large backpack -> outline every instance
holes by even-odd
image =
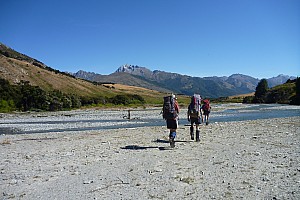
[[[189,113],[191,117],[198,117],[200,113],[201,105],[201,96],[198,94],[194,94],[191,98],[191,102],[189,106]]]
[[[209,111],[210,109],[210,103],[208,99],[206,99],[204,100],[203,101],[204,104],[202,108],[204,111]]]
[[[163,118],[166,119],[173,119],[177,117],[177,112],[175,108],[175,98],[172,94],[171,96],[168,96],[164,97],[163,112]]]

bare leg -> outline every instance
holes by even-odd
[[[199,142],[200,140],[200,135],[199,124],[196,124],[196,142]]]
[[[190,130],[191,141],[192,140],[194,140],[194,130],[193,123],[191,123]]]
[[[207,114],[206,119],[206,125],[208,125],[209,121],[209,114]]]

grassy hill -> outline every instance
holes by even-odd
[[[269,88],[263,98],[263,103],[271,103],[290,104],[294,104],[299,105],[299,101],[296,90],[297,85],[296,83],[299,78],[295,80],[288,80],[286,83],[282,84]],[[255,92],[251,93],[238,95],[236,95],[214,99],[214,101],[219,102],[230,102],[243,103],[241,102],[248,103],[253,103],[253,100],[255,96]]]
[[[261,103],[271,103],[290,104],[299,105],[300,103],[299,92],[297,93],[297,86],[299,91],[299,78],[298,78],[294,80],[288,80],[286,83],[278,85],[274,87],[267,89],[266,93],[261,96],[260,99]],[[243,97],[243,102],[246,103],[257,103],[255,100],[255,93],[251,94],[253,95],[250,94]]]
[[[0,55],[0,77],[9,81],[10,83],[15,84],[19,83],[21,80],[25,81],[29,81],[32,86],[38,86],[42,89],[46,91],[59,90],[64,93],[75,94],[79,96],[112,96],[116,94],[109,89],[101,85],[95,85],[91,83],[81,79],[77,79],[63,74],[55,71],[50,71],[46,68],[38,67],[28,62],[6,57],[4,55]]]
[[[266,101],[268,103],[276,103],[289,104],[292,99],[292,98],[296,96],[296,81],[291,81],[274,87],[268,90],[270,91],[267,92]]]
[[[158,105],[162,105],[163,98],[167,93],[160,92],[153,90],[140,87],[117,84],[101,84],[84,80],[54,69],[35,59],[20,53],[0,43],[0,78],[9,81],[10,84],[17,85],[23,81],[29,82],[30,85],[40,87],[43,91],[50,92],[56,90],[66,94],[75,95],[85,100],[91,98],[98,99],[102,98],[106,99],[111,99],[119,95],[138,95],[142,97],[144,104]],[[179,102],[185,102],[188,98],[183,95]]]

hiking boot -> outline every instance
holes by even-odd
[[[194,133],[191,133],[191,140],[194,140]]]
[[[196,142],[200,142],[200,131],[198,129],[196,132]]]
[[[171,149],[172,148],[176,147],[175,146],[175,144],[174,137],[170,137],[169,140]]]

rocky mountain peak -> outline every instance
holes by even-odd
[[[151,78],[153,74],[154,73],[150,70],[148,68],[135,65],[130,65],[126,64],[124,65],[123,65],[116,70],[116,73],[124,72],[127,73],[140,76],[148,78],[152,79]]]
[[[267,79],[268,83],[269,88],[270,87],[273,87],[277,85],[285,83],[288,79],[291,79],[292,80],[297,78],[293,76],[290,76],[281,74],[279,75],[278,76]]]
[[[126,64],[121,66],[115,71],[118,72],[122,72],[131,73],[135,71],[141,69],[139,68],[141,67],[132,65]]]

